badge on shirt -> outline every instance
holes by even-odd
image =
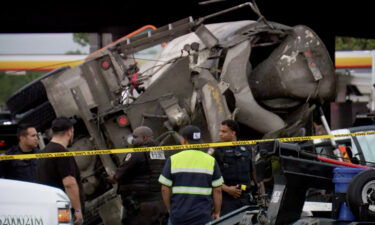
[[[212,155],[214,154],[215,150],[214,148],[210,148],[207,150],[207,154]]]
[[[150,154],[150,159],[155,160],[153,159],[161,160],[165,160],[165,156],[163,151],[151,151]]]
[[[242,146],[239,148],[243,151],[246,151],[246,148],[243,146]]]
[[[125,161],[129,161],[132,155],[133,154],[129,153],[126,155]]]

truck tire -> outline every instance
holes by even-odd
[[[26,113],[22,117],[19,121],[18,124],[24,123],[34,125],[37,130],[38,131],[42,132],[51,127],[52,120],[53,121],[56,117],[56,115],[52,106],[48,101],[47,101],[42,104]]]
[[[347,203],[351,211],[357,219],[361,220],[365,219],[369,221],[374,221],[375,217],[375,169],[371,169],[367,170],[361,172],[354,177],[351,181],[348,187],[347,194]],[[360,209],[363,204],[369,204],[368,207],[363,207],[365,211],[361,213]]]
[[[57,74],[69,68],[68,65],[49,72],[37,79],[29,83],[20,89],[7,100],[6,104],[9,109],[13,114],[17,114],[26,112],[31,109],[34,108],[48,100],[46,90],[42,82],[44,78]]]

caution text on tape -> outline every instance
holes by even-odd
[[[375,131],[368,131],[366,132],[361,132],[345,134],[332,134],[328,135],[308,136],[293,137],[272,139],[267,139],[249,140],[229,142],[204,143],[200,144],[177,145],[167,146],[141,147],[137,148],[123,148],[119,149],[97,150],[91,150],[73,151],[67,152],[45,153],[28,154],[6,155],[0,155],[0,161],[5,160],[27,159],[40,158],[66,157],[79,156],[99,155],[108,154],[131,153],[136,152],[159,151],[179,150],[188,149],[210,148],[223,147],[243,145],[250,145],[255,144],[259,142],[263,142],[277,140],[281,142],[294,142],[307,141],[317,139],[323,139],[354,136],[374,135]]]

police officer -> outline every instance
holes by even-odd
[[[31,182],[36,182],[36,163],[37,159],[25,159],[21,160],[0,161],[0,177]],[[38,144],[38,139],[37,132],[34,126],[27,124],[20,124],[17,129],[18,145],[14,146],[4,153],[7,155],[26,154],[32,154],[39,153],[40,150],[37,148]]]
[[[127,225],[140,224],[148,225],[161,224],[166,218],[166,214],[167,212],[162,202],[160,190],[161,188],[158,182],[158,178],[163,168],[165,161],[165,156],[163,151],[152,151],[150,152],[141,152],[129,153],[125,156],[124,161],[119,167],[114,175],[108,176],[110,181],[119,183],[119,187],[118,191],[121,195],[124,212],[122,222]],[[142,126],[135,129],[132,134],[133,139],[132,143],[134,147],[150,147],[156,145],[153,139],[153,131],[148,127]]]
[[[251,180],[253,176],[252,172],[251,153],[251,149],[247,146],[233,146],[229,147],[220,147],[215,149],[213,155],[218,162],[224,181],[222,188],[223,193],[222,200],[222,215],[226,214],[243,206],[251,204],[250,199]],[[221,141],[224,142],[237,141],[237,135],[239,132],[239,125],[233,120],[226,120],[221,123],[219,134]]]

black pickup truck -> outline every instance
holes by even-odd
[[[17,125],[10,112],[6,111],[0,111],[0,153],[1,153],[8,149],[12,146],[16,144],[17,144],[17,134],[16,136],[17,130]]]

